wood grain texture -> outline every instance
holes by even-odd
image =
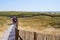
[[[60,35],[56,34],[57,35],[52,34],[54,35],[50,34],[40,33],[39,31],[39,33],[31,31],[23,30],[20,29],[19,32],[20,37],[24,40],[60,40]]]

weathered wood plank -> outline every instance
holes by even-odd
[[[14,23],[13,25],[11,25],[5,33],[3,37],[2,36],[2,40],[15,40],[15,27],[16,27]]]
[[[57,35],[53,34],[49,34],[43,33],[32,31],[24,30],[20,29],[19,31],[20,37],[24,40],[60,40],[60,35],[56,34]],[[35,33],[34,34],[34,32],[35,32]]]

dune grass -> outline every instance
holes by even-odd
[[[60,27],[60,12],[16,12],[16,11],[11,11],[11,12],[0,12],[0,16],[6,16],[5,20],[4,17],[2,17],[0,18],[0,26],[3,27],[4,24],[8,23],[8,21],[9,21],[9,24],[11,21],[9,21],[10,19],[8,19],[7,17],[16,16],[18,17],[18,25],[23,27],[31,27],[31,28],[35,28],[40,30],[40,29],[43,29],[50,26],[50,27],[55,27],[56,26],[57,27],[58,26],[58,29]],[[9,20],[7,21],[7,20]],[[1,19],[2,18],[2,19]]]
[[[40,30],[45,28],[50,24],[48,23],[52,22],[51,17],[43,16],[34,16],[36,17],[25,18],[21,18],[17,19],[19,20],[19,26],[26,27],[27,27]]]
[[[8,24],[10,21],[10,19],[9,18],[4,16],[0,16],[0,32],[5,30],[8,26]]]
[[[34,29],[41,30],[48,27],[54,27],[55,28],[54,22],[56,25],[56,23],[60,23],[60,17],[56,17],[44,16],[33,16],[35,17],[31,17],[27,18],[29,17],[25,18],[18,18],[18,22],[19,26],[32,28]],[[57,25],[56,26],[57,28]],[[59,26],[60,28],[60,25]]]

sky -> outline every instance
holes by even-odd
[[[0,0],[0,11],[60,11],[60,0]]]

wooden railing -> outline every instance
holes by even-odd
[[[60,34],[50,34],[42,32],[36,31],[26,30],[22,28],[20,29],[19,30],[19,34],[22,39],[23,40],[60,40]]]

